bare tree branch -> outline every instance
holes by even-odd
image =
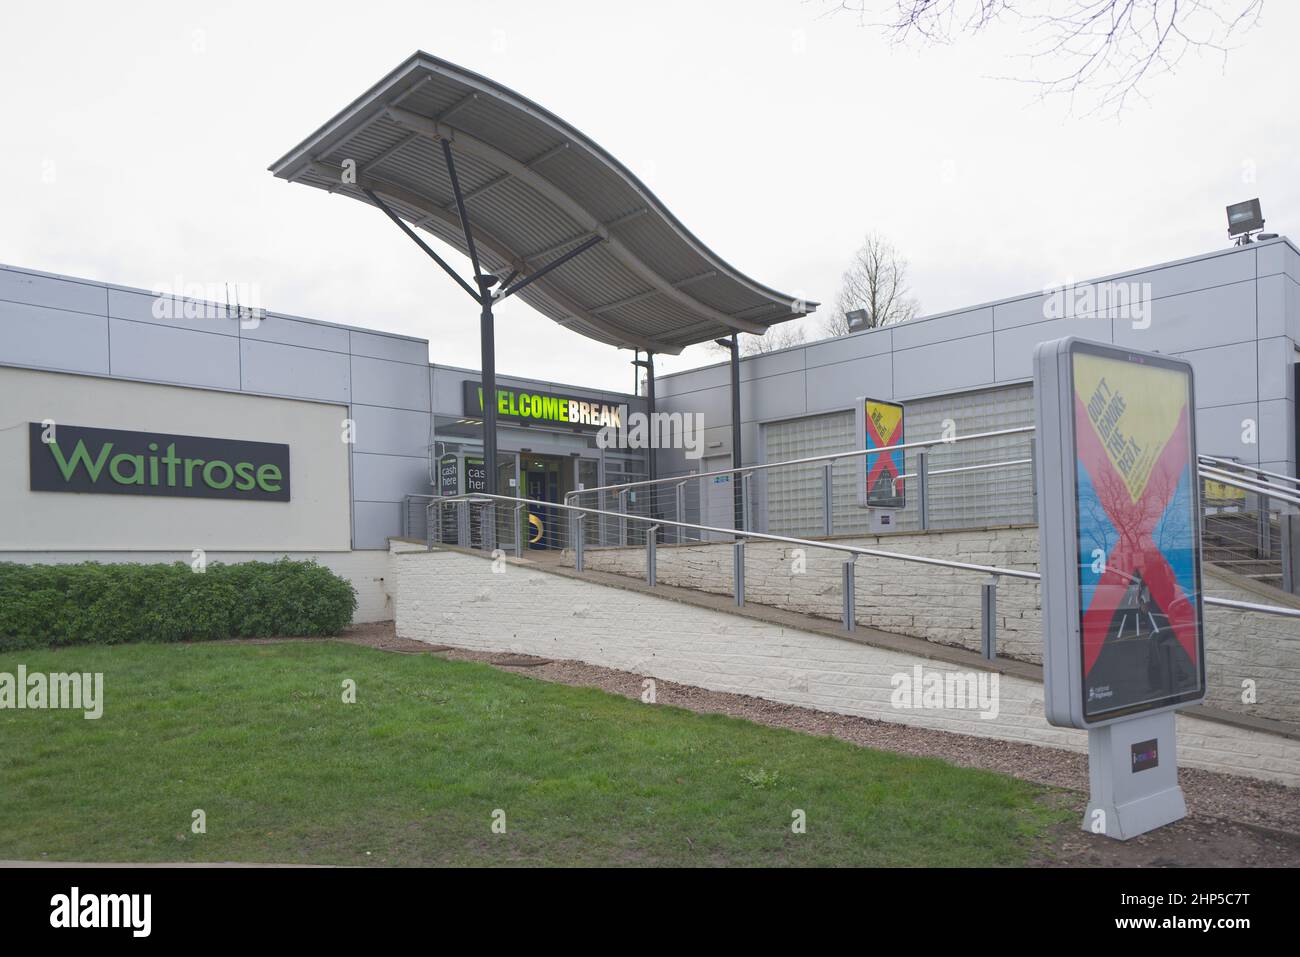
[[[799,320],[792,320],[773,326],[762,336],[741,333],[739,337],[740,351],[742,356],[765,354],[803,344],[806,340],[805,328],[798,324]],[[710,344],[710,349],[722,352],[730,352],[728,348],[715,343]]]
[[[988,31],[996,24],[1012,21],[1028,35],[1027,51],[1019,55],[1028,61],[1030,77],[1002,77],[1034,85],[1042,97],[1064,96],[1074,111],[1082,99],[1089,113],[1120,114],[1132,98],[1145,98],[1142,89],[1154,76],[1175,70],[1188,53],[1212,53],[1226,62],[1233,40],[1260,21],[1264,0],[838,0],[830,12],[855,14],[860,24],[881,30],[892,42],[950,43],[961,37]]]

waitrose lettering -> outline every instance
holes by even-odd
[[[289,446],[283,444],[73,426],[29,423],[30,488],[35,491],[124,494],[276,501],[289,502]]]

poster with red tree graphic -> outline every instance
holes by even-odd
[[[1193,430],[1191,370],[1180,361],[1075,341],[1070,356],[1074,451],[1074,507],[1077,539],[1078,636],[1081,658],[1083,715],[1087,722],[1154,709],[1202,697],[1204,685],[1197,477]]]

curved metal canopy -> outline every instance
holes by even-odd
[[[622,347],[674,354],[686,346],[739,332],[762,334],[769,326],[809,313],[818,306],[765,287],[731,267],[686,229],[635,175],[586,136],[535,103],[482,76],[419,51],[269,168],[277,176],[371,203],[371,191],[403,219],[472,256],[475,251],[486,272],[525,277],[587,242],[594,245],[518,292],[528,303],[558,323],[599,341]],[[443,150],[450,143],[476,250],[468,248]]]

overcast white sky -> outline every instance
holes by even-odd
[[[622,160],[711,248],[760,283],[830,304],[849,256],[869,228],[887,235],[910,260],[912,286],[925,314],[1212,250],[1226,245],[1224,204],[1260,195],[1270,231],[1300,235],[1300,2],[1267,0],[1261,27],[1243,35],[1225,67],[1217,57],[1191,57],[1144,88],[1150,102],[1134,104],[1120,119],[1072,116],[1061,101],[1038,103],[1026,86],[994,78],[1027,71],[1005,56],[1018,47],[1015,26],[949,47],[897,47],[818,0],[666,0],[632,5],[603,0],[244,3],[168,2],[7,4],[0,33],[0,160],[4,173],[0,262],[148,288],[184,282],[255,284],[271,310],[426,337],[433,361],[478,367],[478,323],[474,305],[375,209],[272,178],[266,167],[417,48],[490,76],[559,114]],[[519,301],[499,308],[497,342],[499,371],[629,390],[631,355],[566,332]],[[662,372],[718,361],[698,346],[657,364]]]

